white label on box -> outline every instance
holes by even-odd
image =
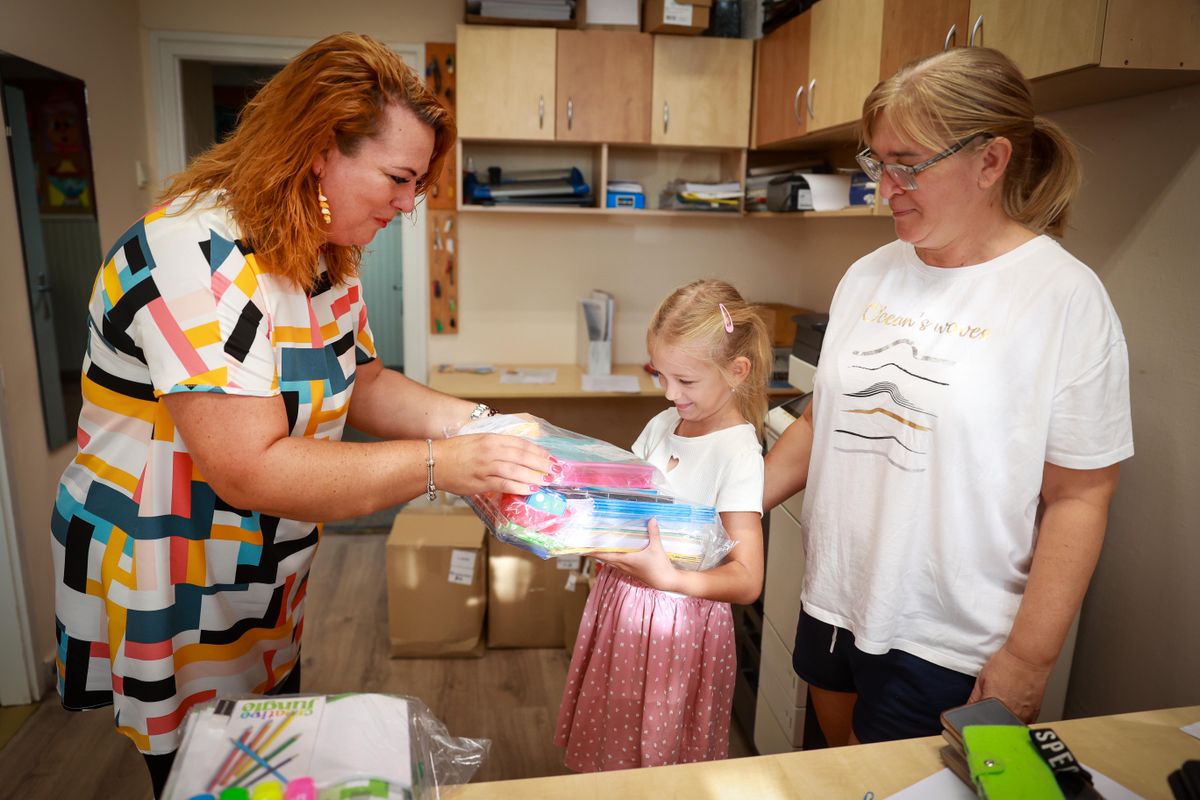
[[[578,571],[581,566],[581,555],[573,555],[557,556],[556,561],[558,570],[563,570]]]
[[[578,572],[570,572],[565,585],[565,589],[568,591],[574,592],[578,576]]]
[[[663,22],[667,24],[685,26],[692,26],[693,22],[693,6],[688,4],[683,4],[679,3],[674,0],[664,0]]]
[[[472,550],[453,549],[452,554],[448,582],[463,585],[469,585],[473,583],[476,563],[476,552]]]

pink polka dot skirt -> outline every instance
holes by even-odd
[[[615,568],[601,568],[587,603],[572,658],[557,725],[556,744],[566,748],[565,765],[576,772],[603,771],[723,759],[727,757],[731,709],[736,673],[734,634],[730,604],[691,597],[677,597],[655,590]]]

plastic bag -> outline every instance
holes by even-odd
[[[560,468],[553,481],[529,496],[486,492],[465,498],[496,537],[544,558],[563,555],[638,551],[648,544],[647,524],[651,518],[658,520],[663,547],[673,564],[681,569],[702,570],[718,566],[735,543],[727,535],[714,506],[691,503],[670,494],[665,476],[654,466],[609,443],[566,430],[539,419],[529,420],[518,416],[500,415],[481,419],[461,428],[460,434],[495,433],[519,436],[546,448],[559,462]]]
[[[169,800],[218,797],[230,787],[241,786],[253,790],[261,783],[273,781],[289,788],[287,797],[306,795],[297,790],[311,781],[317,800],[339,800],[344,797],[440,799],[446,786],[468,782],[482,764],[490,747],[490,740],[453,737],[420,699],[398,695],[353,693],[336,695],[259,695],[217,699],[191,708],[185,720],[183,738],[163,795]]]

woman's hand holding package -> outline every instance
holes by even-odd
[[[604,563],[619,569],[653,588],[665,591],[675,591],[680,579],[680,573],[671,563],[662,544],[657,520],[651,519],[647,525],[648,543],[643,549],[629,553],[604,553],[594,556]]]
[[[489,491],[526,495],[550,481],[555,466],[551,457],[544,448],[519,437],[499,434],[469,434],[433,441],[435,463],[434,480],[437,488],[459,495],[471,495]]]
[[[1026,723],[1035,722],[1039,713],[1053,664],[1047,666],[1032,663],[1014,654],[1005,645],[986,662],[979,675],[968,702],[975,702],[991,696],[999,699]]]

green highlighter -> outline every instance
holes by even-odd
[[[963,728],[963,740],[971,776],[976,786],[979,797],[994,800],[1018,799],[1023,800],[1061,800],[1064,796],[1052,771],[1033,746],[1028,727],[1013,725],[968,725]]]

